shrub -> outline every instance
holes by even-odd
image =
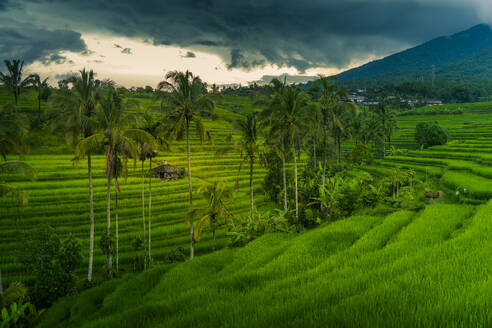
[[[30,294],[35,305],[39,308],[44,308],[49,306],[60,297],[67,295],[74,291],[75,281],[74,270],[80,265],[82,260],[80,243],[71,235],[62,242],[49,225],[42,225],[25,240],[23,252],[22,261],[26,267],[26,271],[30,272],[35,278],[30,289]]]
[[[253,218],[249,217],[245,218],[239,225],[236,231],[232,235],[232,246],[242,246],[266,233],[280,232],[289,233],[295,231],[294,226],[290,225],[288,217],[289,212],[277,209],[263,213],[255,213]]]
[[[164,255],[163,261],[165,264],[169,264],[177,262],[181,262],[185,261],[185,251],[183,247],[179,247],[169,252]]]
[[[368,146],[362,143],[358,143],[352,150],[349,156],[350,161],[355,165],[359,165],[364,164],[370,162],[372,158],[372,154]]]
[[[442,145],[446,144],[447,140],[448,140],[449,134],[448,130],[442,127],[436,122],[429,123],[425,122],[417,123],[416,129],[415,138],[419,146],[426,148],[431,146],[438,145]]]

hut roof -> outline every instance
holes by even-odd
[[[153,173],[151,174],[166,173],[177,173],[182,171],[184,169],[168,164],[164,164],[157,167],[153,168],[152,168],[151,172]]]

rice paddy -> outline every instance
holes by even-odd
[[[398,127],[391,144],[402,151],[360,168],[378,176],[385,176],[395,167],[415,170],[421,179],[432,178],[448,197],[419,211],[400,210],[388,215],[357,215],[297,234],[267,234],[242,248],[230,248],[225,230],[218,231],[218,252],[211,254],[211,234],[207,232],[197,245],[198,258],[181,264],[158,265],[140,274],[123,274],[123,278],[106,282],[81,294],[63,298],[46,313],[40,327],[271,327],[328,326],[345,327],[486,326],[490,321],[490,299],[485,292],[491,287],[492,203],[492,122],[492,106],[487,103],[462,108],[463,114],[431,115],[410,115],[398,117]],[[87,164],[83,160],[74,166],[71,153],[65,151],[55,154],[43,153],[38,149],[24,159],[39,171],[38,182],[23,181],[19,176],[10,176],[8,180],[29,194],[29,204],[24,207],[13,206],[6,200],[0,201],[0,261],[4,282],[30,279],[17,259],[23,236],[40,223],[50,224],[62,235],[74,234],[82,243],[83,251],[88,253],[88,234],[89,230]],[[192,144],[192,170],[194,187],[218,178],[233,186],[238,175],[239,154],[233,152],[218,158],[214,155],[217,149],[231,144],[231,121],[252,110],[245,96],[235,106],[233,98],[227,97],[217,113],[223,118],[204,122],[214,138],[215,144],[202,144],[194,137]],[[157,265],[166,253],[189,242],[189,228],[184,222],[188,199],[186,178],[165,182],[152,180],[152,254]],[[140,166],[130,163],[129,178],[121,180],[119,220],[120,230],[120,264],[129,268],[134,255],[130,240],[141,233],[141,183]],[[447,145],[417,151],[413,134],[417,123],[430,119],[450,130],[450,140]],[[96,236],[100,236],[105,230],[105,183],[103,154],[93,159]],[[247,171],[239,174],[239,191],[231,208],[235,216],[247,215],[249,208]],[[183,143],[177,142],[170,151],[162,152],[153,160],[154,166],[164,161],[180,167],[186,167],[186,154]],[[258,207],[271,207],[260,186],[267,169],[257,164],[255,170],[255,200]],[[105,254],[95,249],[95,268],[104,274]],[[468,201],[482,205],[467,205]]]
[[[490,321],[489,298],[485,292],[490,286],[491,259],[490,247],[492,247],[490,217],[492,201],[484,205],[434,204],[419,212],[399,211],[385,217],[355,216],[297,235],[268,234],[241,249],[225,249],[176,266],[159,266],[139,276],[128,276],[118,283],[110,282],[77,296],[65,298],[48,311],[41,327],[63,326],[68,327],[210,327],[223,326],[246,327],[305,327],[347,326],[370,327],[399,327],[484,326]]]

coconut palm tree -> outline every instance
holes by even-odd
[[[295,190],[295,196],[296,218],[298,218],[298,187],[297,164],[297,159],[300,155],[302,143],[302,137],[308,128],[308,122],[307,114],[309,98],[307,94],[297,88],[291,87],[286,87],[281,91],[276,93],[264,115],[269,116],[270,128],[271,133],[276,136],[279,144],[288,144],[292,152],[294,164]]]
[[[272,105],[276,97],[277,97],[285,91],[287,87],[285,77],[283,82],[276,78],[274,78],[266,88],[266,99],[261,99],[255,103],[258,105],[267,105],[266,110],[259,113],[260,123],[260,128],[266,132],[266,140],[268,145],[275,153],[282,162],[283,190],[283,195],[284,211],[288,211],[287,179],[286,178],[286,162],[289,156],[289,147],[287,139],[281,136],[275,134],[279,131],[271,128],[273,118],[274,118]]]
[[[155,139],[155,149],[150,149],[144,146],[148,144],[142,144],[140,156],[141,160],[145,155],[145,158],[149,159],[149,173],[152,171],[152,159],[157,156],[157,148],[161,147],[168,150],[170,146],[165,136],[165,127],[158,116],[149,108],[141,114],[141,121],[140,128],[145,131]],[[151,243],[152,231],[151,229],[152,225],[151,215],[152,211],[152,175],[149,174],[148,195],[148,265],[152,265],[152,258],[151,251],[152,247]],[[142,193],[143,197],[144,197],[144,193]]]
[[[319,94],[318,100],[320,104],[321,121],[322,137],[322,143],[323,169],[322,182],[323,186],[325,185],[326,175],[327,155],[328,135],[330,116],[330,107],[334,105],[339,99],[341,95],[334,80],[330,78],[320,76],[320,79],[314,82],[310,91],[311,93],[315,94]]]
[[[259,138],[257,131],[257,122],[256,113],[252,113],[247,116],[245,120],[241,120],[237,121],[235,125],[239,132],[240,132],[241,138],[239,142],[239,146],[241,150],[241,157],[249,160],[250,170],[250,205],[251,217],[255,216],[254,215],[254,201],[253,178],[253,173],[255,160],[257,155],[261,155],[262,147],[260,143]]]
[[[11,153],[19,154],[22,158],[22,154],[26,151],[27,146],[25,140],[29,131],[29,121],[27,117],[18,113],[13,105],[7,104],[0,108],[0,154],[5,161],[7,160],[7,154],[13,154]]]
[[[150,108],[149,108],[140,115],[140,121],[139,128],[146,132],[154,138],[152,147],[145,142],[148,139],[138,140],[140,148],[139,159],[141,161],[142,187],[142,217],[143,229],[144,261],[144,268],[151,265],[152,260],[151,251],[151,232],[152,197],[152,176],[149,175],[148,190],[148,217],[147,228],[146,230],[145,201],[145,180],[146,172],[144,168],[144,164],[145,160],[149,159],[149,173],[152,169],[152,159],[157,156],[157,151],[159,147],[168,149],[169,145],[165,136],[165,126],[162,121],[160,116]],[[132,105],[140,109],[141,108],[139,103],[132,103]],[[148,238],[146,238],[146,233],[148,233]]]
[[[210,227],[212,231],[212,251],[215,251],[216,230],[218,226],[218,220],[222,219],[227,220],[232,218],[232,214],[227,207],[228,203],[233,200],[234,194],[232,188],[228,188],[222,182],[216,181],[214,183],[205,185],[199,188],[198,192],[206,202],[206,205],[202,208],[196,208],[188,212],[186,218],[187,221],[195,220],[196,224],[196,230],[194,228],[195,240],[198,241],[204,229]]]
[[[348,117],[357,115],[358,111],[356,105],[347,101],[348,93],[345,89],[339,87],[334,79],[327,77],[321,77],[314,84],[312,92],[320,94],[319,99],[322,116],[322,122],[324,139],[323,182],[324,184],[326,173],[326,156],[328,133],[330,126],[333,134],[333,138],[335,142],[335,146],[337,151],[337,162],[339,165],[341,158],[341,148],[342,138],[345,132],[345,127]]]
[[[49,87],[47,83],[48,78],[41,80],[40,76],[37,74],[32,74],[30,77],[31,81],[31,85],[37,90],[38,96],[38,121],[37,123],[39,128],[41,125],[41,102],[42,100],[47,101],[49,94]]]
[[[14,103],[16,107],[18,104],[18,98],[23,88],[26,88],[32,81],[31,76],[29,76],[24,79],[22,77],[24,61],[14,59],[13,61],[8,60],[4,60],[8,73],[6,74],[0,72],[0,82],[6,87],[11,90],[14,97]]]
[[[391,136],[393,132],[397,127],[397,122],[395,117],[395,113],[387,107],[384,103],[381,103],[373,109],[376,116],[383,139],[383,159],[386,154],[386,141],[388,141],[388,149],[391,149]]]
[[[118,179],[121,175],[123,171],[123,165],[117,149],[115,149],[114,162],[113,169],[113,173],[115,188],[115,225],[116,231],[115,235],[116,239],[116,272],[120,271],[119,270],[119,217],[118,196],[120,193],[120,188]]]
[[[82,158],[88,154],[92,153],[102,146],[106,149],[105,152],[107,186],[106,199],[106,214],[107,218],[106,231],[107,244],[108,270],[110,277],[112,276],[112,252],[111,233],[111,184],[113,176],[116,155],[119,154],[125,159],[129,157],[138,158],[139,148],[137,139],[147,138],[148,142],[152,143],[152,137],[142,130],[131,127],[139,122],[138,115],[131,111],[129,111],[123,100],[114,88],[107,87],[104,96],[99,100],[95,117],[99,130],[95,133],[79,142],[76,149],[76,159]]]
[[[7,160],[7,155],[11,153],[15,153],[19,154],[22,160],[22,155],[25,148],[25,139],[29,130],[29,122],[27,118],[16,111],[12,105],[6,105],[0,108],[0,153],[4,160],[0,165],[0,177],[10,173],[14,173],[22,175],[28,179],[33,180],[37,179],[37,171],[27,164],[21,161],[13,160]],[[22,205],[26,205],[28,200],[27,195],[16,187],[7,183],[5,180],[0,178],[0,198],[6,196],[11,196],[17,202]]]
[[[72,86],[71,90],[61,91],[53,98],[53,103],[54,107],[59,109],[55,117],[51,120],[50,125],[52,130],[60,129],[64,132],[67,142],[73,145],[77,146],[81,140],[89,137],[93,134],[95,110],[99,89],[94,78],[94,72],[84,70],[79,71],[80,75],[74,76],[68,79]],[[94,243],[94,214],[93,191],[92,174],[91,151],[84,155],[87,157],[88,169],[89,193],[90,240],[89,247],[88,282],[92,281]]]
[[[187,148],[188,174],[189,190],[189,211],[193,209],[191,162],[190,133],[190,125],[194,124],[198,136],[202,142],[207,137],[211,139],[209,134],[199,115],[211,115],[215,106],[214,102],[206,95],[206,86],[198,76],[194,76],[190,71],[183,72],[173,71],[167,73],[164,81],[159,82],[158,90],[163,91],[162,95],[163,99],[161,107],[167,111],[165,121],[172,124],[169,129],[169,140],[182,139],[186,134]],[[194,258],[194,231],[193,218],[190,219],[190,258]]]
[[[32,181],[37,179],[37,170],[33,169],[31,166],[21,161],[6,161],[1,163],[0,164],[0,177],[13,173],[20,174]],[[0,198],[10,196],[18,203],[21,205],[27,205],[28,201],[27,195],[21,190],[14,186],[9,184],[2,179],[1,178],[0,187]]]
[[[247,115],[245,119],[241,119],[234,122],[234,128],[240,133],[240,139],[236,141],[234,147],[227,147],[218,151],[216,155],[221,155],[227,152],[233,148],[237,149],[240,153],[240,158],[244,161],[248,161],[250,168],[250,203],[251,217],[254,217],[254,201],[253,178],[254,165],[257,157],[262,155],[263,146],[260,140],[257,130],[257,113],[254,112]],[[243,165],[241,161],[238,172],[238,176],[236,179],[236,192],[238,191],[239,175]]]

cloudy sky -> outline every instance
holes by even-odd
[[[50,77],[53,82],[67,74],[85,67],[95,69],[99,78],[110,78],[125,86],[156,85],[167,71],[189,69],[211,83],[244,83],[259,79],[264,75],[293,74],[310,75],[335,73],[413,46],[438,36],[451,34],[481,23],[492,23],[492,0],[248,0],[150,0],[144,1],[122,0],[0,0],[0,58],[20,58],[25,60],[28,69]]]

